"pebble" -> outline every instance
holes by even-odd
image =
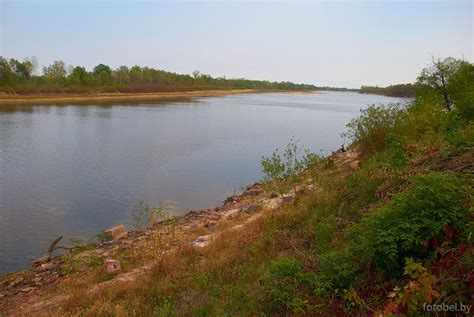
[[[32,292],[32,291],[36,290],[36,287],[28,287],[21,289],[21,292],[26,293]]]
[[[243,208],[242,211],[248,213],[254,213],[258,212],[261,208],[261,206],[256,204],[253,204],[249,205]]]
[[[107,274],[111,274],[113,275],[117,274],[121,272],[121,265],[120,261],[112,259],[109,259],[104,262],[104,269]]]
[[[204,227],[209,229],[214,227],[217,226],[217,223],[213,222],[208,222],[210,223],[206,223],[204,226]]]

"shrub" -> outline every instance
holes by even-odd
[[[454,238],[452,232],[462,233],[466,209],[462,202],[467,197],[461,181],[453,177],[433,172],[415,178],[413,187],[404,192],[397,194],[390,203],[374,211],[365,218],[362,224],[363,240],[370,245],[364,246],[369,259],[374,261],[378,269],[385,271],[390,276],[400,276],[403,271],[403,262],[406,257],[412,257],[416,259],[421,259],[429,255],[430,247],[436,249],[444,241]]]
[[[445,241],[456,239],[455,234],[460,235],[470,230],[466,229],[465,218],[467,210],[463,200],[468,197],[461,181],[453,177],[438,173],[432,172],[422,176],[414,177],[414,183],[411,188],[394,196],[391,202],[373,211],[362,219],[361,223],[353,225],[349,230],[348,240],[349,244],[348,249],[334,249],[320,256],[320,281],[328,285],[327,289],[342,289],[355,285],[362,280],[364,271],[373,263],[377,269],[387,277],[400,277],[403,272],[405,258],[410,257],[419,260],[425,259]]]
[[[354,220],[358,220],[361,210],[370,204],[386,196],[390,190],[394,188],[402,182],[401,175],[405,168],[408,161],[407,155],[398,137],[394,135],[388,135],[389,148],[385,151],[376,153],[366,160],[360,169],[349,176],[345,185],[342,198],[347,204],[346,216],[355,216]]]
[[[472,121],[474,118],[474,65],[463,61],[460,65],[458,69],[451,78],[450,86],[452,97],[454,104],[459,111],[462,118],[468,121]]]
[[[306,149],[299,147],[298,142],[292,138],[283,152],[283,160],[280,154],[278,148],[274,151],[270,157],[262,157],[261,164],[264,175],[264,182],[273,186],[275,190],[282,194],[289,190],[292,190],[296,184],[299,174],[308,168],[313,167],[322,159],[319,156]]]
[[[408,124],[406,128],[406,132],[409,132],[412,137],[419,138],[426,134],[430,134],[438,132],[439,130],[444,124],[447,112],[445,110],[445,106],[442,100],[435,94],[431,92],[424,92],[423,94],[419,95],[413,103],[407,108],[408,116]]]
[[[296,313],[303,313],[312,309],[307,303],[307,300],[304,296],[305,292],[299,292],[306,288],[310,288],[314,285],[316,278],[315,274],[310,272],[304,272],[302,263],[295,259],[281,258],[271,262],[266,274],[263,279],[264,288],[266,293],[269,298],[272,310],[277,311],[290,311]]]
[[[144,202],[140,202],[140,203],[132,208],[131,212],[133,224],[136,228],[150,227],[154,224],[164,220],[170,219],[170,216],[165,204],[161,202],[156,206],[151,206]]]
[[[431,304],[433,299],[441,295],[433,288],[436,280],[434,275],[430,274],[422,264],[416,262],[411,258],[407,258],[405,268],[404,274],[408,280],[407,284],[402,288],[396,288],[397,292],[393,293],[393,299],[390,299],[383,312],[383,316],[401,315],[408,312],[408,316],[415,316],[420,314],[422,305]]]
[[[386,149],[389,144],[387,137],[390,134],[395,134],[403,129],[403,127],[406,123],[407,113],[406,109],[398,104],[392,104],[388,105],[371,105],[361,111],[361,115],[359,117],[352,120],[347,125],[348,131],[342,135],[348,137],[359,146],[361,153],[367,155]]]
[[[328,253],[322,255],[320,259],[320,275],[319,277],[323,284],[325,284],[327,290],[343,289],[356,284],[360,281],[361,265],[358,258],[353,250],[339,249],[329,251]]]

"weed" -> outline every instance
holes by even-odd
[[[131,211],[132,217],[133,225],[137,228],[149,227],[156,223],[170,218],[169,212],[167,210],[165,204],[160,202],[158,205],[153,207],[144,202],[140,202],[139,204],[133,207]]]

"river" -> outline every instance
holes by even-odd
[[[284,148],[292,136],[299,140],[299,144],[319,154],[326,154],[342,145],[341,132],[345,131],[345,125],[367,105],[402,101],[400,99],[354,93],[326,92],[319,94],[248,94],[192,99],[185,101],[106,105],[18,106],[0,106],[0,272],[8,272],[28,267],[31,259],[39,256],[51,240],[62,234],[66,240],[76,237],[90,237],[109,227],[123,223],[131,229],[131,209],[141,201],[152,205],[164,200],[174,214],[181,214],[190,209],[196,210],[215,207],[226,197],[261,178],[260,160],[263,155],[270,155],[275,148]]]

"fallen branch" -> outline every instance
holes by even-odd
[[[46,252],[39,258],[32,260],[33,265],[37,266],[47,262],[51,261],[53,254],[54,251],[58,249],[62,249],[66,250],[71,251],[75,248],[74,246],[70,246],[56,245],[60,242],[59,241],[64,237],[60,236],[59,237],[52,241],[49,246]]]

